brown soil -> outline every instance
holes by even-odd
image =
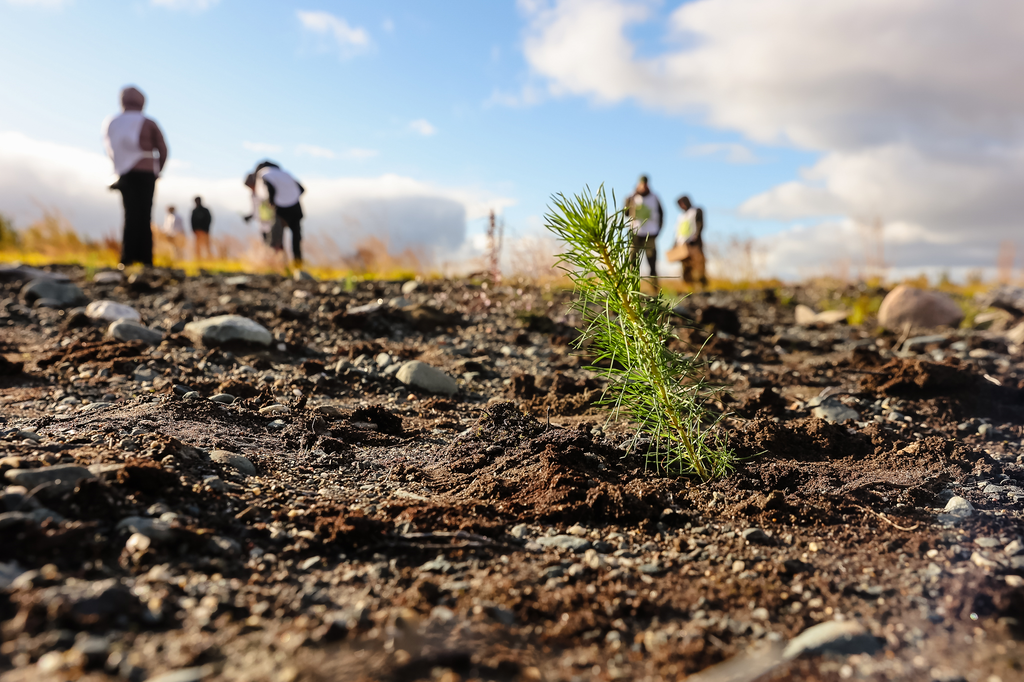
[[[895,340],[846,327],[793,331],[793,314],[773,291],[694,296],[687,303],[698,326],[679,334],[699,344],[712,334],[710,379],[733,386],[726,428],[739,459],[733,474],[710,483],[657,476],[630,447],[633,432],[593,406],[604,386],[565,345],[575,337],[568,292],[444,282],[421,283],[409,307],[348,314],[345,309],[400,296],[400,283],[366,282],[355,288],[254,275],[244,284],[161,271],[118,286],[94,284],[68,269],[90,297],[128,302],[168,333],[159,348],[104,339],[103,329],[66,312],[25,307],[16,300],[19,283],[4,284],[0,318],[0,471],[70,464],[94,468],[72,486],[6,487],[0,497],[0,576],[18,576],[0,591],[0,678],[7,680],[142,680],[166,671],[199,667],[192,680],[676,680],[737,656],[778,647],[810,626],[840,618],[866,627],[874,652],[803,656],[770,669],[762,679],[1012,680],[1021,678],[1024,568],[1008,548],[1020,537],[1024,479],[1019,361],[1006,344],[977,331],[962,338],[994,354],[898,357],[886,350]],[[258,320],[278,336],[270,348],[198,348],[177,332],[182,321],[231,311]],[[456,396],[434,396],[398,382],[375,357],[429,362],[461,380]],[[806,401],[825,392],[858,411],[859,420],[833,425],[812,416]],[[937,517],[953,493],[970,499],[976,514],[948,525]],[[210,456],[215,449],[245,455],[257,471],[250,477]],[[131,533],[138,516],[165,524],[149,543]],[[217,392],[236,396],[232,406],[206,400]],[[40,507],[58,515],[41,521],[27,513]],[[799,289],[783,300],[814,303]]]

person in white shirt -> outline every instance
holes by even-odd
[[[657,196],[649,189],[647,176],[640,176],[635,192],[626,199],[625,208],[631,220],[630,225],[633,232],[633,243],[631,251],[631,259],[635,267],[639,267],[639,260],[641,253],[646,255],[651,278],[657,281],[656,258],[657,260],[656,241],[662,227],[663,215],[661,204]]]
[[[296,179],[273,162],[263,161],[256,168],[256,194],[259,198],[267,200],[273,207],[277,218],[292,232],[292,256],[294,265],[301,266],[303,258],[301,248],[301,222],[303,214],[299,199],[305,190]]]
[[[119,179],[110,187],[121,192],[124,211],[124,222],[120,262],[125,265],[136,263],[152,266],[152,250],[153,240],[151,228],[153,198],[156,180],[167,161],[168,149],[162,132],[156,122],[142,114],[146,98],[137,88],[129,86],[123,89],[120,94],[122,113],[107,119],[103,125],[104,144]]]
[[[162,231],[164,235],[170,242],[174,250],[174,259],[177,261],[183,258],[186,241],[186,232],[184,222],[180,215],[176,213],[175,206],[168,206],[166,216],[162,227]]]

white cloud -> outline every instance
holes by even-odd
[[[749,147],[738,143],[705,143],[688,146],[684,153],[689,156],[712,156],[719,157],[732,164],[752,164],[760,161]]]
[[[267,154],[272,153],[278,153],[282,151],[283,147],[280,145],[265,143],[243,141],[242,146],[245,150],[254,152]]]
[[[677,4],[664,21],[658,0],[522,0],[518,5],[529,21],[523,51],[534,73],[554,96],[580,96],[607,103],[634,101],[647,108],[700,118],[716,127],[734,130],[757,142],[789,145],[822,153],[822,158],[798,178],[749,199],[741,209],[748,216],[788,220],[840,215],[856,222],[879,219],[889,224],[886,234],[915,233],[922,249],[893,252],[903,259],[919,261],[923,254],[942,263],[976,262],[982,252],[993,263],[998,241],[1015,237],[1013,226],[1024,209],[1024,90],[1016,86],[1024,63],[1024,4],[1011,0],[980,0],[966,13],[958,0],[829,0],[700,0]],[[655,21],[668,26],[660,53],[637,45],[630,32],[636,25]],[[826,240],[807,239],[800,249],[819,248],[830,254],[847,246],[832,230],[821,228]]]
[[[296,147],[297,153],[324,159],[332,159],[336,158],[336,154],[332,150],[314,145],[301,144]]]
[[[174,10],[183,10],[197,12],[201,12],[206,10],[217,4],[220,0],[151,0],[151,5],[163,7]]]
[[[442,258],[458,252],[466,236],[466,222],[484,217],[491,208],[500,211],[514,203],[511,199],[477,188],[444,187],[393,174],[372,177],[299,177],[307,191],[303,197],[304,233],[328,235],[343,248],[352,246],[367,235],[382,238],[393,248],[422,247]],[[0,212],[12,219],[17,227],[24,227],[40,217],[43,209],[58,209],[81,233],[93,236],[119,235],[122,218],[119,194],[106,188],[114,179],[110,162],[103,154],[34,139],[16,132],[0,132]],[[256,236],[254,227],[243,224],[241,216],[250,212],[250,197],[240,178],[201,178],[187,174],[172,163],[158,182],[154,208],[155,214],[168,204],[187,205],[195,195],[201,195],[215,216],[214,233]]]
[[[364,160],[373,158],[379,155],[378,150],[363,148],[350,148],[343,153],[344,158],[355,160]]]
[[[369,33],[364,28],[351,26],[342,18],[323,11],[304,11],[295,12],[304,29],[330,40],[330,48],[336,50],[342,58],[347,58],[369,49],[372,43]]]
[[[437,132],[437,128],[428,121],[424,119],[417,119],[409,122],[409,129],[418,134],[424,136],[434,136]]]

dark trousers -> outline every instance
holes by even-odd
[[[650,268],[650,277],[657,278],[656,265],[656,236],[644,236],[634,235],[632,245],[630,256],[633,266],[639,268],[639,261],[641,253],[645,254]]]
[[[276,216],[285,223],[290,230],[292,235],[292,255],[294,260],[302,261],[301,242],[301,222],[303,215],[300,204],[296,203],[295,205],[287,207],[276,207]]]
[[[156,177],[153,172],[133,170],[119,177],[117,187],[121,193],[124,211],[124,223],[120,263],[127,265],[138,263],[152,266],[153,258],[153,241],[151,227],[152,209]]]

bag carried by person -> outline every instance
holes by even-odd
[[[667,261],[676,262],[680,262],[686,260],[689,256],[689,248],[687,244],[683,243],[678,243],[670,249],[666,254]]]

